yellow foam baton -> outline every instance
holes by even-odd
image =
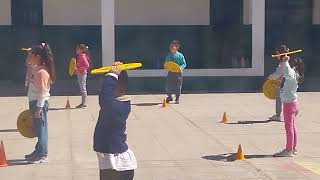
[[[301,48],[300,50],[297,50],[285,53],[277,54],[272,55],[272,58],[281,56],[286,55],[298,53],[302,52]]]
[[[116,65],[122,70],[130,70],[138,68],[142,66],[142,63],[130,63],[126,64],[124,64]],[[100,68],[96,69],[95,69],[91,71],[91,74],[105,74],[109,72],[110,72],[111,68],[113,67],[111,66],[107,66],[103,67]]]
[[[30,48],[21,48],[22,51],[30,51],[32,49]]]

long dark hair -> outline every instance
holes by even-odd
[[[55,69],[54,63],[53,54],[49,45],[50,44],[45,43],[41,43],[40,45],[33,46],[31,50],[31,53],[35,55],[39,55],[41,60],[41,65],[44,65],[47,69],[49,74],[52,81],[53,82],[55,82],[56,78]]]
[[[291,67],[295,69],[296,73],[299,75],[298,80],[298,82],[299,84],[303,82],[304,80],[304,71],[305,71],[304,67],[304,63],[302,59],[300,58],[296,58],[289,61]]]
[[[85,44],[79,44],[75,47],[79,49],[80,49],[83,54],[86,54],[87,59],[90,66],[92,65],[90,65],[91,63],[89,49],[89,47]]]

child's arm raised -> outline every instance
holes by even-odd
[[[284,75],[285,79],[288,79],[295,80],[296,76],[295,78],[295,70],[291,68],[291,67],[288,61],[291,59],[289,58],[291,57],[288,56],[284,57],[284,62],[285,60],[284,65]]]
[[[104,78],[103,79],[101,91],[99,97],[99,104],[101,108],[105,106],[106,104],[110,104],[115,98],[115,89],[117,85],[118,77],[121,71],[117,66],[113,66],[110,72],[111,73],[106,74]]]

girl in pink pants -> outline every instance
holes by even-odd
[[[298,84],[302,82],[304,77],[304,65],[301,59],[297,59],[291,60],[289,56],[284,56],[280,58],[284,61],[284,77],[285,79],[280,94],[281,100],[283,104],[283,109],[284,119],[286,134],[286,148],[278,153],[274,154],[275,157],[293,157],[293,155],[297,155],[297,150],[296,148],[297,144],[297,140],[296,117],[297,113],[298,115],[297,98],[298,98],[297,94]]]

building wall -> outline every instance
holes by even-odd
[[[11,0],[1,0],[0,3],[0,25],[11,25]]]
[[[101,0],[47,0],[43,0],[43,16],[44,25],[101,25]]]
[[[115,21],[116,25],[210,25],[210,0],[146,0],[115,0]]]

